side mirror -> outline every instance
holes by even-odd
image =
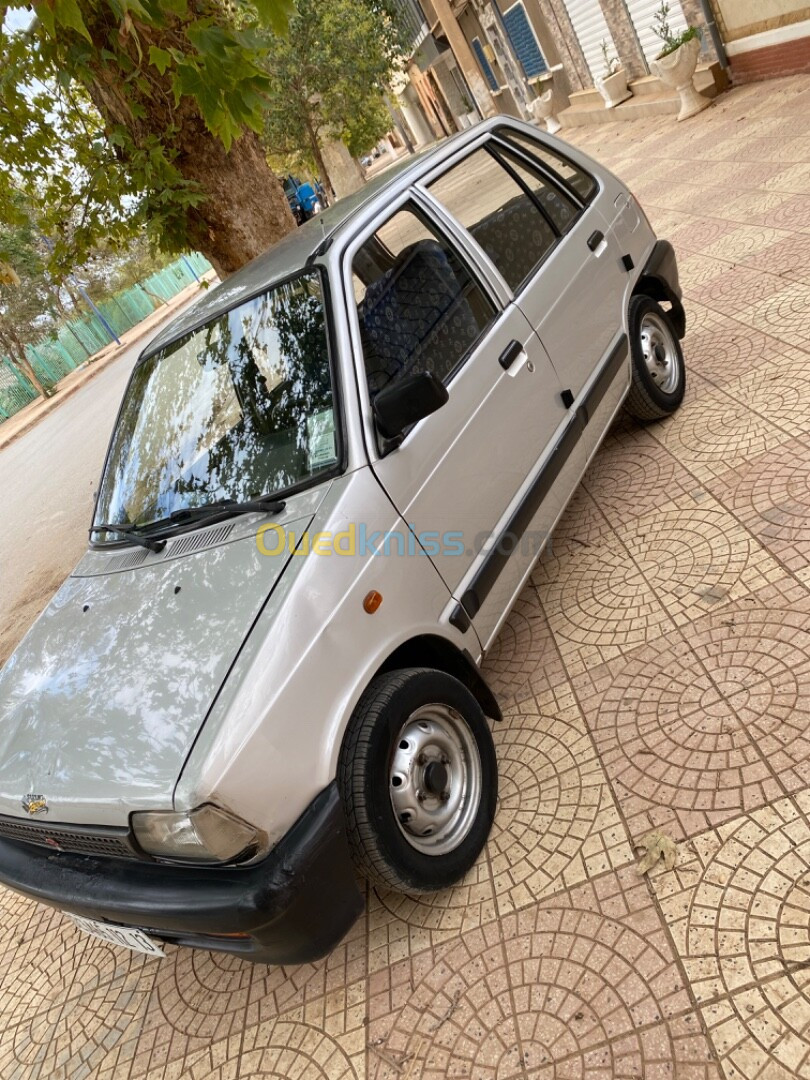
[[[373,404],[373,413],[378,430],[385,439],[395,439],[402,435],[408,427],[436,411],[448,401],[449,396],[446,388],[436,376],[429,372],[419,372],[408,376],[383,389],[375,398]]]

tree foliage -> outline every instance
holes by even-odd
[[[100,235],[121,243],[144,229],[167,251],[185,247],[196,228],[202,249],[213,226],[209,216],[211,192],[206,190],[204,166],[194,155],[211,155],[215,139],[223,152],[221,169],[237,158],[234,145],[263,130],[264,96],[271,85],[265,69],[268,29],[279,35],[289,14],[292,0],[35,0],[36,19],[28,30],[13,32],[0,24],[0,220],[16,220],[13,191],[21,191],[41,209],[42,227],[55,241],[52,267],[63,272],[75,258],[81,259]],[[25,0],[11,0],[10,8],[25,8]],[[0,17],[9,10],[0,3]]]
[[[264,64],[268,79],[265,129],[267,144],[276,153],[302,156],[311,162],[324,179],[329,180],[319,149],[324,139],[340,139],[356,157],[371,148],[392,126],[384,95],[398,62],[401,32],[394,8],[374,0],[299,0],[286,35],[270,35]]]

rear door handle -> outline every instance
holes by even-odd
[[[600,230],[595,230],[587,240],[587,246],[592,252],[596,250],[604,240],[604,235]]]
[[[501,353],[499,357],[499,363],[504,370],[508,370],[515,360],[520,356],[523,351],[523,346],[518,340],[512,340]]]

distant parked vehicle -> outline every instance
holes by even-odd
[[[299,225],[317,215],[325,206],[325,198],[323,189],[318,181],[310,182],[303,182],[289,173],[283,180],[284,188],[292,213]]]

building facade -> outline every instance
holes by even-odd
[[[435,137],[466,127],[477,119],[501,113],[530,119],[532,100],[552,87],[559,110],[570,103],[571,95],[594,88],[605,74],[605,56],[618,58],[631,81],[644,79],[663,44],[652,28],[661,0],[418,0],[421,17],[418,39],[406,65],[408,79]],[[702,28],[701,62],[706,65],[721,63],[736,81],[810,70],[810,7],[801,0],[669,0],[668,24],[675,34],[690,25]],[[417,0],[402,0],[415,7]]]

